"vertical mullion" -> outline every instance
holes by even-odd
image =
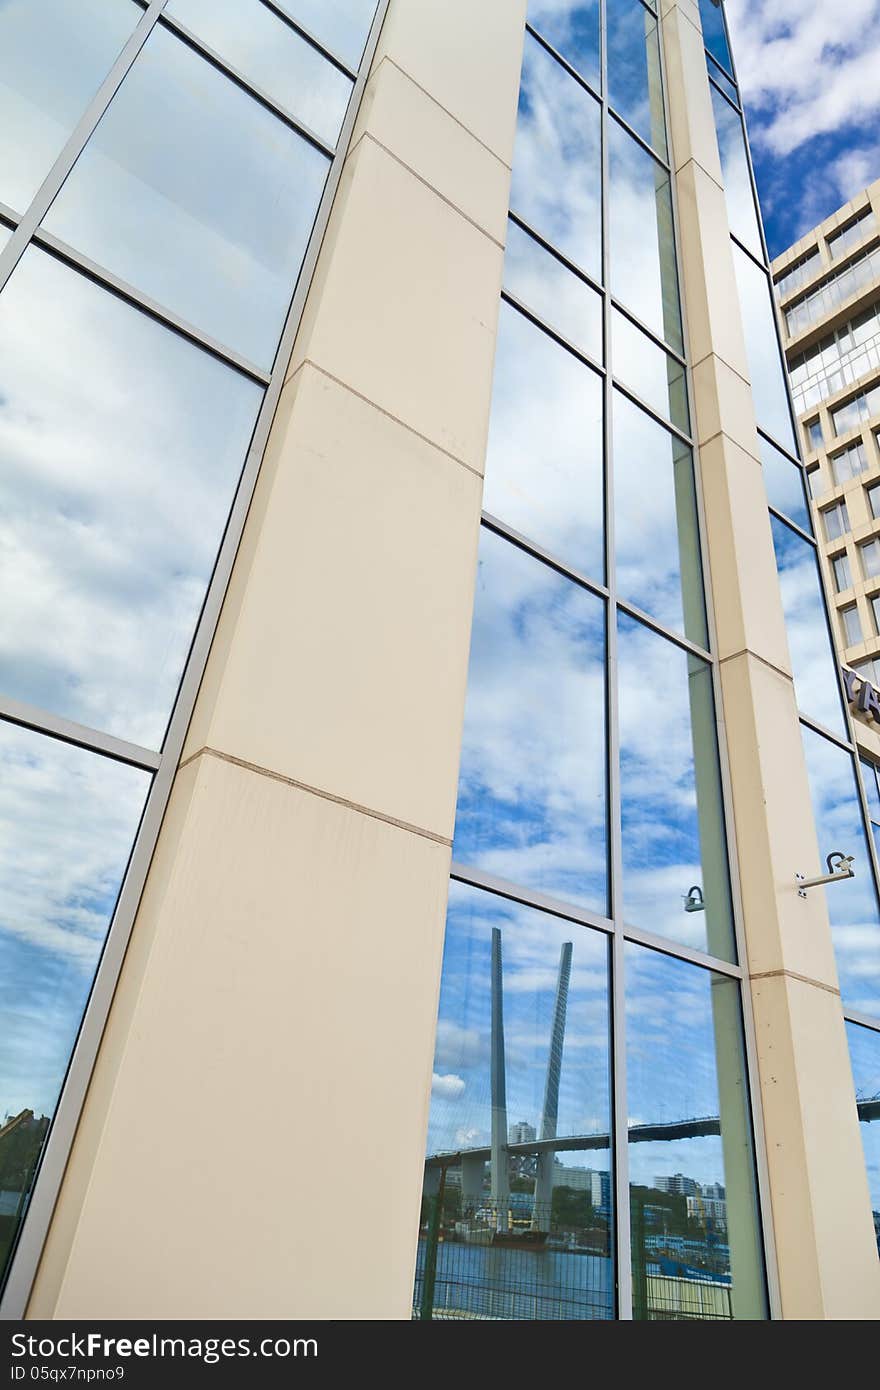
[[[609,594],[606,611],[606,688],[607,750],[609,877],[609,914],[614,924],[611,954],[611,1002],[612,1168],[614,1195],[614,1249],[618,1319],[632,1320],[632,1284],[627,1117],[624,951],[622,897],[622,862],[617,659],[617,623],[612,426],[613,393],[611,352],[610,249],[608,126],[609,121],[606,0],[602,2],[600,18],[601,126],[601,227],[603,296],[604,404],[603,419],[606,583]]]
[[[39,226],[149,36],[168,0],[150,0],[149,4],[43,181],[9,242],[0,255],[0,293],[25,251],[34,231]]]

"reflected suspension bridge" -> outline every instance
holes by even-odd
[[[508,1228],[510,1200],[509,1158],[537,1158],[533,1227],[539,1223],[539,1213],[548,1212],[552,1195],[554,1154],[567,1151],[599,1151],[611,1148],[610,1132],[557,1136],[559,1092],[573,943],[565,942],[561,948],[540,1130],[536,1140],[509,1143],[503,1022],[501,930],[493,927],[491,963],[491,1144],[438,1152],[426,1157],[426,1191],[434,1186],[433,1177],[443,1179],[448,1168],[462,1166],[462,1195],[480,1199],[485,1162],[491,1165],[491,1200],[499,1232]],[[633,1143],[721,1136],[721,1116],[715,1115],[631,1126],[626,1136]],[[856,1102],[860,1122],[880,1121],[880,1094]]]

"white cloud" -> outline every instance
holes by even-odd
[[[460,1098],[464,1093],[466,1086],[465,1080],[456,1074],[440,1075],[435,1072],[432,1077],[432,1095],[448,1101],[454,1101]]]

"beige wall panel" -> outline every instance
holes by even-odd
[[[156,937],[117,1064],[110,1105],[54,1313],[57,1318],[274,1317],[404,1318],[409,1317],[449,850],[427,839],[207,755],[198,760],[196,781],[167,882],[146,895],[135,930]]]
[[[390,59],[384,60],[374,72],[367,87],[353,137],[354,145],[366,134],[375,139],[489,235],[503,244],[506,233],[506,211],[511,169],[450,115]]]
[[[722,432],[742,450],[756,460],[760,459],[759,445],[749,381],[717,356],[707,355],[694,367],[692,375],[696,415],[695,428],[699,444],[703,446]]]
[[[503,253],[501,248],[372,140],[362,140],[347,163],[337,198],[337,211],[324,244],[312,290],[294,350],[291,372],[306,358],[475,470],[483,470]]]
[[[787,1319],[880,1319],[880,1263],[877,1259],[863,1151],[851,1085],[840,1086],[839,1077],[850,1075],[849,1055],[838,996],[788,977],[753,981],[753,1008],[765,1106],[765,1121],[777,1242],[786,1255],[781,1270],[782,1312]]]
[[[676,101],[670,108],[670,131],[676,169],[680,168],[692,159],[721,186],[723,181],[715,129],[713,108],[709,87],[704,78],[705,59],[702,35],[695,12],[683,6],[676,6],[665,13],[667,65],[667,85],[680,91],[687,87],[686,104]],[[693,122],[688,117],[686,111],[694,112]]]
[[[445,837],[452,836],[481,497],[481,479],[373,407],[308,365],[285,388],[260,489],[267,495],[251,557],[238,570],[223,613],[184,756],[206,745]]]
[[[725,722],[731,765],[731,777],[750,972],[756,974],[784,969],[837,989],[837,975],[823,889],[810,890],[805,898],[799,897],[795,874],[810,875],[821,871],[804,757],[791,680],[755,657],[747,653],[721,663],[721,676]]]
[[[377,61],[386,55],[506,164],[511,163],[526,7],[525,0],[421,0],[392,0],[377,50]]]
[[[678,211],[684,293],[687,306],[691,359],[696,368],[709,353],[714,353],[745,380],[750,378],[740,314],[730,312],[730,303],[736,303],[738,294],[730,250],[726,204],[723,188],[691,159],[680,170],[677,176]]]
[[[784,671],[791,670],[783,611],[779,596],[766,492],[761,466],[725,435],[718,434],[700,450],[700,467],[705,509],[713,595],[718,636],[717,653],[722,660],[747,648]],[[742,551],[746,537],[753,541],[747,564],[742,564]]]

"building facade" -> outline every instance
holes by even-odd
[[[8,593],[0,713],[4,755],[0,1209],[4,1317],[875,1318],[880,1315],[875,1129],[880,1107],[880,920],[872,810],[833,653],[728,36],[716,0],[483,0],[154,0],[18,1],[0,16],[0,131],[0,399]],[[857,876],[814,886],[833,850],[854,858]]]

